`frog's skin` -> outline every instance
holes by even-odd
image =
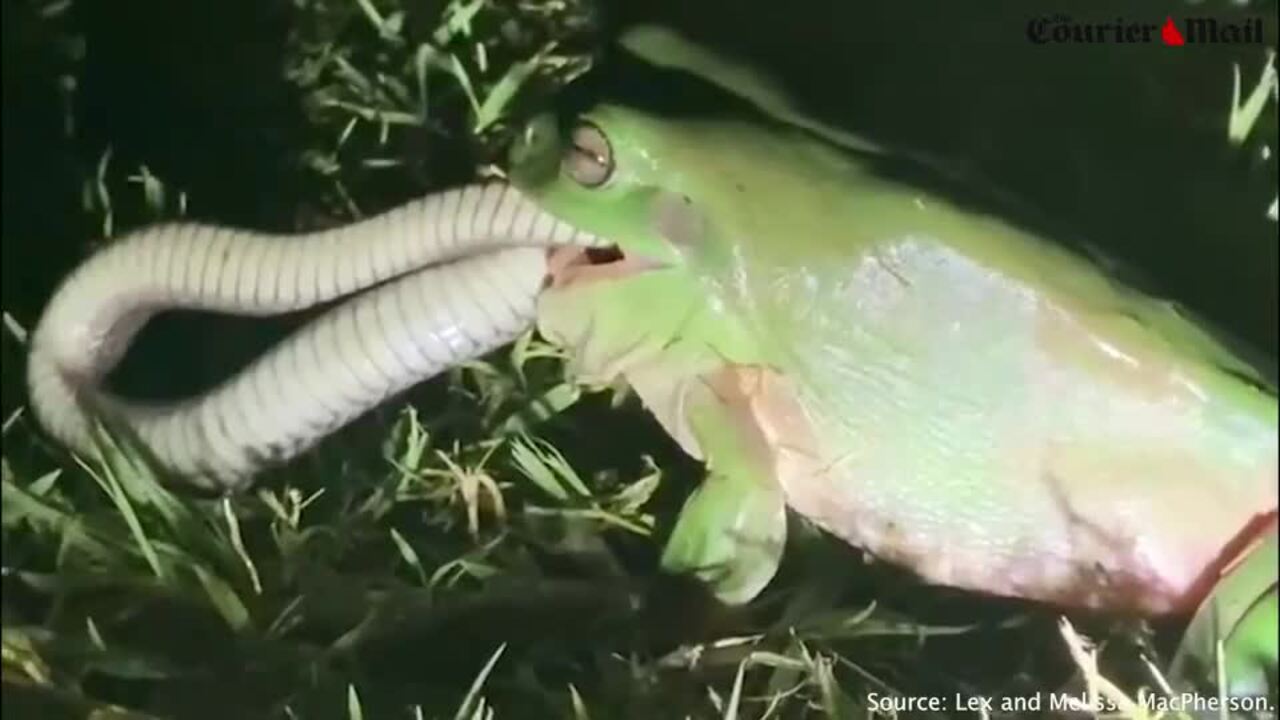
[[[235,231],[216,230],[200,244],[190,226],[162,226],[117,243],[84,265],[55,297],[33,337],[30,379],[33,408],[53,434],[80,451],[93,451],[91,413],[135,432],[164,468],[210,487],[234,489],[270,460],[289,457],[393,392],[509,340],[530,324],[568,350],[576,379],[592,387],[627,382],[671,435],[709,470],[679,517],[662,560],[667,570],[696,573],[727,603],[749,602],[767,586],[781,560],[789,508],[840,538],[936,583],[1068,606],[1150,614],[1197,613],[1178,667],[1210,664],[1221,638],[1231,692],[1261,693],[1276,661],[1277,404],[1275,392],[1254,371],[1173,307],[1114,282],[1087,260],[1010,223],[882,174],[882,150],[806,118],[754,75],[667,34],[645,30],[627,37],[628,48],[652,62],[702,76],[757,108],[732,118],[675,119],[606,103],[564,128],[548,117],[532,122],[513,148],[510,184],[449,191],[354,227],[274,245]],[[146,409],[104,394],[96,385],[150,311],[174,305],[261,314],[281,312],[390,281],[345,305],[217,391],[179,406]]]
[[[618,244],[625,260],[612,266],[556,268],[556,283],[539,297],[541,333],[572,351],[573,370],[586,383],[608,385],[624,379],[687,453],[707,461],[708,479],[687,503],[663,559],[668,568],[697,572],[728,602],[748,601],[768,583],[780,559],[787,507],[883,560],[909,567],[931,582],[1070,606],[1159,614],[1192,612],[1247,543],[1265,540],[1247,561],[1253,582],[1231,584],[1218,613],[1228,637],[1228,675],[1242,691],[1262,692],[1261,668],[1274,667],[1276,616],[1277,403],[1275,394],[1254,371],[1171,306],[1118,284],[1087,260],[1001,220],[883,176],[875,148],[796,117],[779,96],[731,73],[724,84],[773,114],[772,119],[680,120],[604,104],[578,119],[606,138],[614,169],[607,184],[586,188],[566,174],[548,177],[538,153],[558,154],[548,129],[532,129],[516,156],[528,166],[527,189],[552,213]],[[697,71],[708,57],[664,34],[630,42],[654,62]]]

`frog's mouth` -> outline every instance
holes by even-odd
[[[627,254],[616,245],[599,247],[585,247],[564,246],[551,249],[548,255],[548,270],[546,288],[555,290],[578,286],[585,283],[626,278],[663,267],[659,262]]]

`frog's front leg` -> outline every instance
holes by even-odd
[[[1230,697],[1253,696],[1274,697],[1277,689],[1277,632],[1277,618],[1280,613],[1280,597],[1277,585],[1278,543],[1276,521],[1273,517],[1268,528],[1223,572],[1194,616],[1183,639],[1171,668],[1171,675],[1180,682],[1203,685],[1205,679],[1223,678],[1223,692]],[[1219,676],[1219,657],[1222,671]]]
[[[755,370],[728,366],[689,384],[682,403],[688,430],[706,464],[708,475],[684,505],[662,556],[662,569],[673,574],[691,574],[704,581],[719,600],[731,604],[745,603],[758,595],[775,575],[783,553],[786,533],[785,497],[774,471],[773,455],[766,439],[743,400],[741,387]]]

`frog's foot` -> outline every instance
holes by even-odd
[[[770,492],[751,479],[712,472],[686,502],[664,551],[661,563],[664,570],[674,574],[690,574],[705,582],[719,600],[728,604],[742,604],[756,597],[772,579],[780,563],[785,539],[785,508],[780,491]]]
[[[1230,697],[1259,696],[1273,698],[1280,687],[1277,683],[1277,637],[1280,608],[1277,585],[1278,540],[1276,523],[1274,518],[1269,527],[1225,570],[1193,618],[1179,648],[1171,669],[1174,680],[1180,683],[1200,686],[1221,684],[1223,693]]]
[[[692,390],[685,398],[685,409],[692,433],[709,469],[706,479],[687,501],[678,518],[661,560],[666,572],[693,575],[704,581],[720,601],[733,605],[748,602],[759,594],[775,575],[784,550],[786,529],[785,497],[773,474],[771,457],[757,427],[738,405],[718,392],[718,386],[737,370],[728,368]]]

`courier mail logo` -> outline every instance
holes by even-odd
[[[1064,14],[1031,18],[1026,27],[1027,38],[1034,44],[1142,44],[1160,43],[1169,46],[1224,44],[1247,45],[1261,45],[1265,42],[1262,16],[1248,17],[1231,20],[1211,17],[1189,17],[1178,20],[1168,15],[1163,22],[1147,22],[1122,18],[1108,21],[1081,21]]]

